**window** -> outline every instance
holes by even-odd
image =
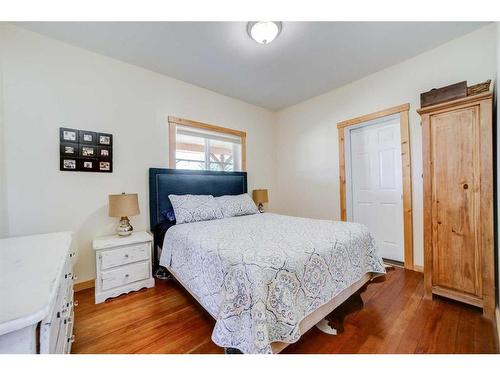
[[[245,153],[246,149],[246,133],[213,125],[206,124],[174,117],[169,117],[169,148],[170,168],[198,170],[225,171],[243,171],[247,168],[245,164],[246,157]]]

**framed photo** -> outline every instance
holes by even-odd
[[[98,148],[98,152],[97,157],[101,160],[105,161],[109,161],[112,160],[112,151],[111,147],[103,146],[99,146]]]
[[[95,132],[87,131],[83,130],[79,130],[79,135],[80,143],[83,144],[89,144],[96,145],[97,143],[97,133]]]
[[[111,166],[111,162],[101,161],[99,161],[99,171],[110,172],[112,171]]]
[[[68,128],[60,128],[60,171],[67,171],[93,172],[108,173],[112,173],[113,169],[113,152],[112,148],[113,138],[112,134],[106,133]]]
[[[103,133],[98,133],[98,143],[99,145],[108,146],[112,146],[112,136],[111,134]]]
[[[98,160],[94,159],[79,159],[78,162],[79,162],[78,169],[80,171],[84,171],[93,172],[97,171],[98,167]]]
[[[90,145],[80,144],[80,156],[82,157],[93,158],[97,157],[97,147]]]
[[[79,147],[78,144],[74,143],[60,143],[60,155],[63,156],[68,157],[73,157],[77,156],[79,151]]]
[[[60,141],[63,142],[78,142],[78,130],[69,128],[60,128]]]
[[[61,170],[69,170],[76,171],[77,169],[77,159],[69,158],[61,158],[60,169]]]

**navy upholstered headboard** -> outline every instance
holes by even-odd
[[[167,195],[172,194],[181,195],[184,194],[207,195],[219,196],[226,195],[235,195],[242,194],[247,192],[247,172],[224,172],[202,171],[149,168],[150,216],[150,228],[153,232],[157,225],[165,220],[160,213],[172,207]]]

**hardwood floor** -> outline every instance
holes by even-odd
[[[499,348],[493,322],[484,318],[478,309],[452,301],[436,298],[431,301],[423,299],[423,274],[396,268],[388,273],[384,281],[380,278],[371,283],[361,295],[364,301],[364,308],[346,317],[344,324],[345,330],[340,336],[329,336],[314,327],[296,343],[286,348],[284,353],[499,353]],[[75,313],[75,330],[76,340],[73,345],[72,353],[223,353],[222,348],[217,347],[210,339],[214,321],[176,282],[156,280],[156,287],[122,296],[98,305],[94,304],[93,288],[75,293],[79,304]]]

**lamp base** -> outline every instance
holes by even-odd
[[[258,204],[258,209],[260,213],[264,213],[265,212],[264,207],[265,206],[261,203]]]
[[[133,230],[133,228],[129,221],[128,217],[121,217],[119,226],[117,228],[117,234],[120,236],[128,236],[132,234]]]

